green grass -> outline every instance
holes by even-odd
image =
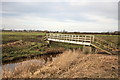
[[[34,55],[34,56],[36,55],[43,54],[46,48],[45,48],[47,44],[47,42],[46,42],[43,40],[42,40],[45,35],[45,33],[37,32],[2,32],[2,43],[6,46],[3,46],[2,51],[2,55],[3,59],[2,60],[3,62],[8,61],[10,61],[18,58],[31,56]],[[22,42],[19,42],[11,45],[6,43],[11,43],[16,41],[20,41],[18,40],[22,40]]]
[[[33,36],[31,35],[36,36],[41,35],[45,35],[45,33],[39,32],[2,32],[3,37],[5,35],[17,35],[15,36],[20,35],[25,35],[30,36],[28,35]]]
[[[19,41],[17,40],[22,40],[27,41],[25,40],[30,41],[31,40],[32,41],[36,41],[34,40],[38,41],[40,40],[36,37],[43,36],[45,35],[45,33],[37,32],[2,32],[2,43],[5,44],[10,42]]]
[[[31,42],[19,42],[21,43],[17,43],[13,45],[9,45],[3,46],[2,57],[4,58],[2,60],[4,61],[2,62],[9,61],[22,57],[28,57],[34,55],[34,56],[45,53],[44,51],[46,50],[47,43],[43,42],[45,43]]]
[[[60,47],[64,47],[66,49],[72,49],[81,48],[81,50],[83,46],[81,45],[73,44],[67,43],[55,42],[51,42],[50,46],[53,47],[57,47],[55,48]]]
[[[119,43],[118,37],[120,37],[120,35],[95,35],[95,37],[102,40],[106,40],[108,42],[114,43],[115,44],[119,46],[120,46],[120,41]]]
[[[57,53],[57,49],[62,48],[60,47],[67,49],[72,49],[81,48],[82,50],[82,46],[81,45],[77,45],[65,43],[53,42],[48,46],[48,43],[46,41],[45,42],[43,38],[45,35],[45,33],[37,32],[2,32],[2,34],[1,33],[0,35],[2,35],[2,40],[2,41],[5,46],[4,45],[2,51],[2,55],[3,59],[2,60],[3,62],[15,60],[19,58],[25,57],[34,56],[42,54],[45,54],[47,50],[48,54],[49,53],[49,50],[47,49],[51,49],[54,51],[50,51],[51,53],[52,52],[56,51]],[[120,44],[118,41],[118,36],[114,35],[95,35],[95,37],[101,38],[111,42]],[[22,42],[10,45],[7,45],[7,43],[15,42],[16,41],[20,41],[18,40],[22,40]]]

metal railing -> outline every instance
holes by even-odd
[[[85,42],[90,43],[94,42],[94,35],[83,35],[69,34],[60,34],[54,33],[50,33],[46,35],[48,39],[52,39],[61,40],[70,41],[81,42]]]
[[[48,33],[50,34],[46,34],[47,39],[53,41],[64,42],[76,44],[87,45],[91,46],[90,45],[97,48],[102,50],[110,54],[112,53],[112,51],[116,50],[118,48],[117,45],[116,45],[113,43],[106,41],[106,40],[95,37],[93,36],[95,35],[90,35],[78,34],[80,35],[74,34],[64,34],[52,33]]]

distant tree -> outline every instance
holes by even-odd
[[[25,32],[27,32],[27,30],[22,30]]]
[[[67,31],[65,29],[61,32],[63,33],[67,33]]]

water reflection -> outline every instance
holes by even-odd
[[[2,65],[3,69],[9,69],[9,70],[14,71],[16,66],[17,67],[17,66],[23,66],[23,67],[28,66],[32,64],[38,64],[38,65],[43,66],[44,64],[47,63],[48,61],[52,61],[53,59],[55,59],[56,56],[58,56],[59,54],[44,55],[44,56],[41,56],[34,59],[23,61],[22,62],[10,63],[9,64]],[[30,64],[30,63],[32,63]],[[29,64],[28,64],[29,63]]]

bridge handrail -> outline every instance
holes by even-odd
[[[107,40],[102,40],[99,38],[95,38],[94,43],[96,42],[101,44],[102,45],[107,46],[109,48],[117,49],[119,47],[117,45],[111,42],[105,41]]]
[[[113,52],[111,51],[118,50],[118,46],[115,44],[110,42],[103,39],[101,39],[94,36],[96,35],[92,35],[78,34],[65,34],[53,33],[49,33],[47,34],[46,35],[47,39],[53,41],[64,42],[78,44],[85,45],[89,45],[90,47],[90,45],[97,48],[98,49],[100,49],[110,54]]]
[[[62,34],[54,33],[50,33],[46,35],[47,37],[48,38],[53,39],[66,40],[80,42],[87,42],[91,43],[94,42],[94,35],[85,35],[81,34],[83,35],[78,34],[80,35],[76,34]]]

